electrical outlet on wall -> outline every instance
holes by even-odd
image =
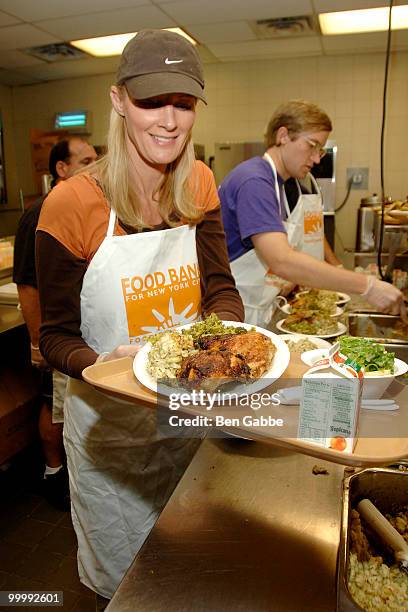
[[[368,190],[368,177],[369,169],[364,167],[355,167],[353,168],[347,168],[346,172],[346,176],[347,186],[352,178],[351,190],[352,189]]]

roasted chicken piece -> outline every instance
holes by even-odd
[[[276,348],[270,338],[258,332],[249,332],[244,334],[229,334],[217,336],[203,337],[198,342],[199,347],[210,352],[221,351],[225,350],[229,351],[238,357],[242,357],[249,369],[249,378],[257,378],[263,375],[269,369],[276,351]]]
[[[207,391],[214,391],[220,384],[224,384],[233,380],[241,378],[247,379],[250,374],[250,370],[243,357],[239,355],[236,355],[225,349],[220,350],[202,350],[195,354],[189,356],[184,359],[180,370],[177,376],[186,386],[193,387],[198,387]]]

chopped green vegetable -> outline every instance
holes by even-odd
[[[184,335],[191,337],[195,341],[199,340],[202,336],[230,334],[238,334],[247,333],[247,329],[243,327],[232,327],[224,325],[223,323],[215,313],[213,313],[206,318],[192,325],[190,328],[181,330],[174,328],[174,331],[168,329],[166,333],[179,334],[180,332]],[[154,346],[163,337],[163,332],[158,333],[148,337],[148,341]]]
[[[202,321],[196,323],[188,329],[182,331],[183,334],[187,334],[193,337],[194,341],[196,341],[203,336],[211,335],[234,334],[238,334],[247,333],[247,329],[243,327],[233,327],[225,326],[215,313],[213,313]]]
[[[359,365],[363,367],[367,373],[371,372],[394,373],[394,362],[395,354],[390,352],[386,351],[382,345],[365,338],[346,336],[342,336],[339,341],[340,343],[340,352],[352,359]]]

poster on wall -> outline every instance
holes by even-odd
[[[30,145],[33,171],[36,194],[42,194],[42,176],[49,174],[48,164],[50,151],[55,144],[69,135],[69,132],[64,130],[52,131],[45,131],[32,128],[30,131]]]

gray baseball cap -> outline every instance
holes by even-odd
[[[117,84],[125,84],[130,96],[139,100],[165,94],[178,93],[185,93],[200,99],[205,103],[203,69],[200,57],[194,46],[187,39],[180,35],[170,31],[149,29],[139,31],[134,38],[129,41],[123,51],[117,73]]]

